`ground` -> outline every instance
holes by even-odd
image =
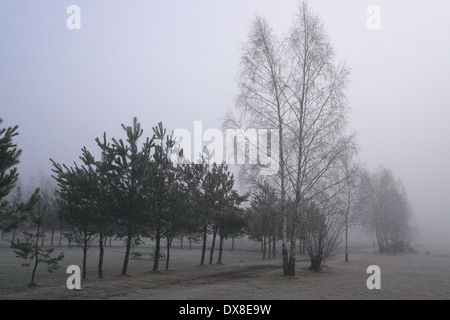
[[[130,259],[127,276],[120,276],[125,248],[119,243],[105,249],[104,278],[99,280],[96,273],[98,254],[98,247],[89,249],[87,279],[81,281],[81,290],[68,290],[65,283],[69,276],[66,272],[67,267],[72,264],[81,265],[82,254],[79,248],[56,247],[55,254],[64,251],[65,257],[59,269],[50,275],[42,265],[38,270],[36,277],[37,287],[30,288],[26,286],[30,279],[30,268],[21,267],[21,262],[4,241],[0,247],[0,299],[109,299],[132,300],[150,299],[175,300],[191,299],[198,300],[208,299],[227,300],[253,299],[258,300],[343,299],[368,299],[372,300],[385,299],[431,299],[448,300],[450,296],[450,255],[444,248],[419,247],[417,253],[394,255],[376,255],[371,248],[352,246],[349,263],[345,263],[342,252],[338,253],[328,262],[322,273],[315,273],[308,269],[309,264],[307,256],[298,255],[295,278],[282,276],[280,257],[263,260],[255,245],[232,251],[228,248],[224,253],[223,260],[224,264],[199,265],[201,252],[199,248],[172,248],[170,269],[165,272],[165,261],[160,262],[160,271],[156,272],[151,271],[153,262],[148,259]],[[381,270],[381,290],[368,290],[366,283],[369,276],[366,272],[369,265],[378,265]],[[218,258],[215,252],[214,262]]]

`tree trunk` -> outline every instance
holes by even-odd
[[[212,264],[214,251],[215,249],[215,243],[217,232],[217,226],[213,227],[213,236],[211,248],[210,253],[209,264]]]
[[[86,278],[87,268],[87,254],[89,243],[88,245],[89,240],[87,240],[87,236],[85,232],[84,234],[84,240],[82,245],[83,253],[82,272],[82,279],[84,279]]]
[[[348,263],[348,227],[346,224],[345,233],[345,262]]]
[[[99,250],[100,250],[99,254],[98,271],[98,276],[99,278],[103,278],[103,269],[102,271],[104,252],[103,235],[104,234],[100,233],[99,242]],[[106,240],[106,237],[105,238]]]
[[[202,248],[201,263],[199,264],[204,265],[205,255],[206,249],[207,233],[207,229],[208,225],[204,226],[203,235],[203,243]]]
[[[285,275],[289,275],[289,264],[288,253],[287,246],[285,242],[282,242],[282,250],[283,268],[283,274]]]
[[[83,254],[82,271],[82,279],[86,279],[86,275],[87,257],[87,243],[85,240],[83,248]]]
[[[293,218],[291,236],[290,242],[289,259],[288,263],[287,272],[285,275],[290,276],[295,276],[295,271],[296,249],[295,251],[296,245],[297,229],[298,223],[297,225],[298,214],[298,210],[297,213]]]
[[[232,238],[232,244],[231,251],[234,251],[235,239],[234,235]]]
[[[266,241],[266,237],[264,234],[262,242],[263,247],[262,250],[263,255],[263,259],[266,259],[266,245],[267,239]]]
[[[39,233],[40,229],[38,224],[38,226],[36,238],[34,252],[34,257],[35,261],[34,268],[33,267],[32,275],[31,279],[30,286],[34,286],[35,284],[34,282],[35,274],[37,267],[39,259],[38,258],[38,249]]]
[[[35,262],[34,267],[32,271],[32,276],[30,286],[34,286],[35,285],[34,281],[35,277],[35,273],[37,268],[38,263],[38,259],[37,248],[35,251]],[[36,244],[37,246],[37,243]]]
[[[276,258],[276,240],[275,235],[272,240],[273,241],[273,245],[272,254],[273,258]]]
[[[167,239],[166,261],[165,271],[169,270],[170,253],[171,241],[172,243],[173,237],[168,236]]]
[[[62,243],[62,239],[63,233],[62,227],[60,230],[59,241],[59,245],[57,246],[61,247]]]
[[[292,236],[291,239],[289,256],[288,268],[286,276],[295,276],[295,265],[296,253],[295,249],[296,243],[295,238],[294,240]]]
[[[282,225],[281,229],[282,237],[282,249],[283,271],[284,275],[289,275],[289,266],[287,244],[287,218],[286,205],[285,172],[284,150],[283,141],[283,117],[281,113],[280,107],[278,107],[277,112],[278,112],[279,136],[279,151],[280,173],[281,205]]]
[[[162,227],[158,226],[156,231],[156,235],[155,238],[156,242],[154,258],[153,271],[158,271],[160,254],[160,250],[161,234],[161,228]]]
[[[294,254],[290,254],[289,259],[287,274],[285,275],[294,277],[295,275],[295,252]]]
[[[268,239],[268,256],[269,260],[271,257],[272,245],[271,247],[272,240],[271,242],[271,237],[269,234]]]
[[[291,239],[290,244],[289,260],[288,265],[287,274],[284,275],[295,277],[295,272],[296,252],[296,236],[297,224],[296,219],[294,216],[293,222]]]
[[[128,266],[130,251],[132,238],[131,233],[130,231],[127,236],[126,249],[123,266],[121,275],[126,275],[127,271],[127,266]]]
[[[224,238],[221,233],[220,235],[219,248],[219,253],[218,262],[216,263],[221,264],[222,264],[222,261],[223,247]]]
[[[49,246],[53,247],[54,236],[54,232],[55,232],[54,228],[52,228],[51,235],[51,245]]]

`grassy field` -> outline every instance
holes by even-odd
[[[172,248],[170,270],[164,271],[165,261],[161,262],[160,271],[152,272],[153,261],[146,259],[130,259],[127,276],[120,276],[125,249],[120,242],[106,248],[104,266],[104,279],[97,279],[98,248],[94,247],[89,250],[87,273],[87,279],[82,281],[82,290],[67,290],[66,281],[69,275],[65,273],[68,265],[75,264],[81,266],[82,252],[79,248],[56,247],[55,254],[63,250],[65,257],[59,269],[50,275],[42,265],[37,271],[36,282],[40,285],[31,289],[26,286],[30,279],[30,268],[21,267],[22,261],[16,258],[14,253],[4,241],[0,249],[0,299],[153,299],[177,300],[188,299],[216,299],[220,300],[239,299],[276,299],[280,300],[307,299],[450,299],[450,255],[444,248],[420,247],[418,253],[401,255],[381,255],[373,253],[373,249],[366,247],[353,247],[349,263],[343,263],[343,254],[338,254],[330,260],[322,273],[315,273],[308,270],[309,263],[306,256],[298,256],[296,278],[286,278],[281,275],[281,258],[262,259],[261,254],[257,252],[258,244],[248,242],[242,249],[239,244],[234,251],[228,249],[224,251],[223,264],[199,265],[201,250],[196,246],[192,249]],[[381,290],[369,290],[366,285],[366,281],[369,276],[366,272],[368,265],[378,265],[381,270]],[[214,261],[218,259],[216,251]]]

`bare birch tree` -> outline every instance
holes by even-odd
[[[342,225],[344,229],[345,253],[345,262],[348,262],[348,240],[350,229],[360,223],[357,216],[357,206],[359,189],[359,185],[361,168],[360,164],[354,161],[351,156],[345,156],[340,159],[341,165],[341,170],[340,174],[343,181],[342,187],[337,200],[340,212]]]
[[[337,171],[339,157],[354,146],[354,136],[347,133],[347,107],[344,93],[348,80],[349,70],[344,64],[336,63],[335,53],[330,43],[324,26],[318,16],[311,12],[307,4],[301,3],[289,34],[280,40],[276,37],[265,19],[261,17],[254,18],[247,44],[243,48],[239,81],[240,92],[237,107],[240,112],[239,124],[242,129],[244,121],[247,127],[276,129],[278,140],[278,174],[266,178],[279,187],[282,217],[282,250],[284,275],[295,276],[295,249],[299,222],[308,203],[326,194],[332,197],[330,190],[343,181],[336,181],[333,174]],[[288,200],[294,203],[295,208],[291,223],[287,227],[288,215],[286,204]],[[225,123],[230,128],[231,120]]]
[[[278,40],[265,18],[256,16],[252,21],[248,42],[242,47],[241,66],[238,86],[240,91],[238,96],[236,106],[240,114],[237,120],[231,113],[227,115],[224,125],[227,128],[265,128],[276,129],[277,137],[271,136],[271,140],[277,138],[278,158],[272,159],[278,163],[279,170],[276,175],[266,177],[273,183],[278,186],[280,197],[280,210],[282,218],[282,247],[283,269],[287,270],[288,261],[287,240],[286,181],[286,175],[284,145],[286,122],[288,110],[284,92],[285,88],[285,65],[283,58],[284,44]],[[241,173],[250,185],[254,184],[261,185],[263,179],[254,170],[254,166],[242,166]]]

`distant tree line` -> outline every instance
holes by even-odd
[[[344,243],[345,255],[345,262],[349,262],[348,237],[351,229],[358,228],[366,231],[375,241],[375,245],[379,253],[402,253],[414,251],[410,244],[413,236],[411,224],[412,211],[405,188],[400,179],[396,179],[390,170],[381,165],[371,173],[360,165],[344,161],[341,171],[345,176],[338,192],[330,199],[325,199],[324,203],[308,202],[302,210],[302,215],[297,217],[299,225],[297,236],[299,253],[309,255],[312,270],[320,271],[326,263],[327,259],[333,255],[339,244]],[[282,238],[281,228],[282,216],[280,209],[280,197],[275,188],[266,183],[258,186],[252,194],[250,205],[247,212],[250,222],[247,233],[250,239],[260,242],[263,259],[271,256],[275,257],[275,243]],[[292,223],[293,215],[295,215],[294,203],[288,202],[287,209],[289,216],[288,223]]]

